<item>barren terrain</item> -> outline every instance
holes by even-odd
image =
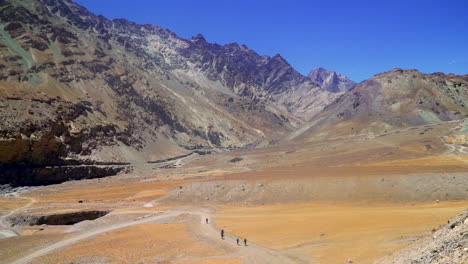
[[[198,156],[176,168],[162,168],[103,178],[67,182],[4,195],[0,202],[4,230],[11,230],[20,235],[0,239],[1,263],[285,263],[345,263],[349,260],[355,263],[371,263],[393,254],[446,222],[468,207],[468,159],[462,148],[446,142],[440,135],[450,136],[465,125],[457,122],[424,127],[419,127],[375,136],[365,135],[325,141],[314,141],[304,144],[284,144],[263,149],[247,150]],[[71,225],[30,225],[21,223],[45,215],[45,220],[72,212],[111,211],[101,218],[79,222]],[[236,237],[248,239],[248,246],[236,245]],[[219,238],[220,229],[224,229],[227,235],[225,241]]]

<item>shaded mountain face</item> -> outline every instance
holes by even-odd
[[[357,84],[345,76],[336,72],[327,70],[319,67],[311,71],[308,76],[310,80],[311,80],[323,89],[334,93],[345,92],[350,90],[356,86]]]
[[[409,127],[455,120],[460,120],[468,117],[468,75],[460,76],[440,73],[430,74],[424,74],[416,70],[406,70],[396,69],[389,72],[379,74],[370,79],[359,84],[353,89],[343,95],[317,115],[301,130],[301,137],[306,138],[319,135],[323,138],[356,134],[379,133]],[[297,138],[300,133],[296,133]]]
[[[337,95],[324,90],[296,71],[279,55],[273,57],[261,56],[248,48],[237,44],[220,45],[209,43],[200,35],[188,40],[180,38],[168,30],[153,25],[139,25],[123,19],[110,20],[93,14],[71,1],[57,0],[19,0],[0,2],[0,155],[0,164],[13,166],[62,164],[86,160],[94,162],[141,162],[179,155],[201,148],[234,148],[277,137],[293,129],[320,111],[330,102],[336,99]]]

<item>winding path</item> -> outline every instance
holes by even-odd
[[[39,257],[46,255],[56,250],[64,248],[84,239],[90,238],[103,233],[130,226],[135,225],[142,224],[177,216],[181,214],[185,214],[196,215],[201,219],[198,227],[201,234],[211,240],[215,240],[238,248],[240,250],[235,254],[245,258],[247,263],[270,264],[279,263],[277,264],[311,263],[307,260],[295,258],[285,255],[278,251],[261,247],[250,243],[248,246],[237,246],[235,237],[227,235],[225,240],[220,240],[220,232],[212,223],[206,224],[204,221],[205,217],[210,217],[210,215],[200,210],[194,209],[196,210],[171,211],[171,210],[158,213],[134,220],[121,223],[93,230],[68,239],[63,240],[45,247],[15,261],[11,264],[23,264],[28,263]]]
[[[15,209],[4,215],[0,217],[0,238],[3,238],[20,235],[17,232],[7,225],[4,221],[7,217],[18,212],[19,211],[29,207],[37,201],[33,198],[27,197],[18,197],[18,192],[15,192],[10,195],[12,195],[16,198],[19,198],[23,200],[29,200],[29,203],[21,207]]]

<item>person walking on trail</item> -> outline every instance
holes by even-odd
[[[237,245],[240,245],[239,241],[240,243],[240,241],[239,237],[238,239],[237,237]]]
[[[206,224],[210,223],[209,222],[207,217],[206,220]]]
[[[244,245],[247,246],[247,240],[248,239],[244,238]]]
[[[221,239],[225,240],[224,239],[224,231],[222,228],[221,233]]]

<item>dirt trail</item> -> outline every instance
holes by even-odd
[[[206,214],[196,213],[191,213],[200,216],[200,222],[201,226],[200,229],[205,236],[211,239],[216,239],[223,242],[239,248],[239,255],[246,258],[246,263],[264,263],[268,264],[279,263],[285,264],[292,263],[312,263],[304,259],[294,258],[285,255],[278,251],[258,246],[254,244],[248,243],[248,247],[243,245],[243,241],[241,238],[241,246],[237,246],[236,239],[237,237],[227,234],[225,235],[225,239],[223,240],[220,239],[220,230],[216,229],[212,223],[206,224],[204,221]]]
[[[226,233],[225,239],[221,241],[220,234],[220,230],[216,229],[213,223],[206,224],[204,221],[207,216],[211,220],[211,215],[199,209],[195,208],[191,210],[172,210],[150,215],[134,220],[121,223],[114,225],[101,228],[90,231],[72,238],[67,239],[47,246],[18,260],[11,263],[14,264],[23,264],[28,263],[39,257],[46,255],[56,250],[64,248],[84,239],[90,238],[103,233],[126,227],[150,222],[163,219],[177,216],[181,214],[197,215],[200,219],[200,225],[197,227],[202,235],[208,239],[236,247],[240,250],[235,254],[246,258],[246,263],[270,264],[279,263],[283,264],[304,263],[310,263],[309,261],[290,257],[285,255],[280,252],[262,247],[249,243],[248,246],[237,246],[236,242],[236,238]]]
[[[16,193],[15,195],[16,197],[25,200],[29,200],[29,203],[21,207],[15,209],[11,211],[7,214],[3,215],[0,219],[3,219],[13,214],[14,214],[19,211],[25,209],[29,207],[36,202],[36,199],[29,197],[17,197]]]
[[[23,200],[29,200],[29,203],[21,207],[15,209],[4,215],[0,217],[0,239],[3,235],[3,237],[8,237],[20,235],[17,232],[7,225],[4,221],[7,217],[21,210],[23,210],[29,207],[36,202],[36,199],[28,197],[18,197],[18,192],[13,192],[15,193],[10,194],[16,198],[19,198]]]

